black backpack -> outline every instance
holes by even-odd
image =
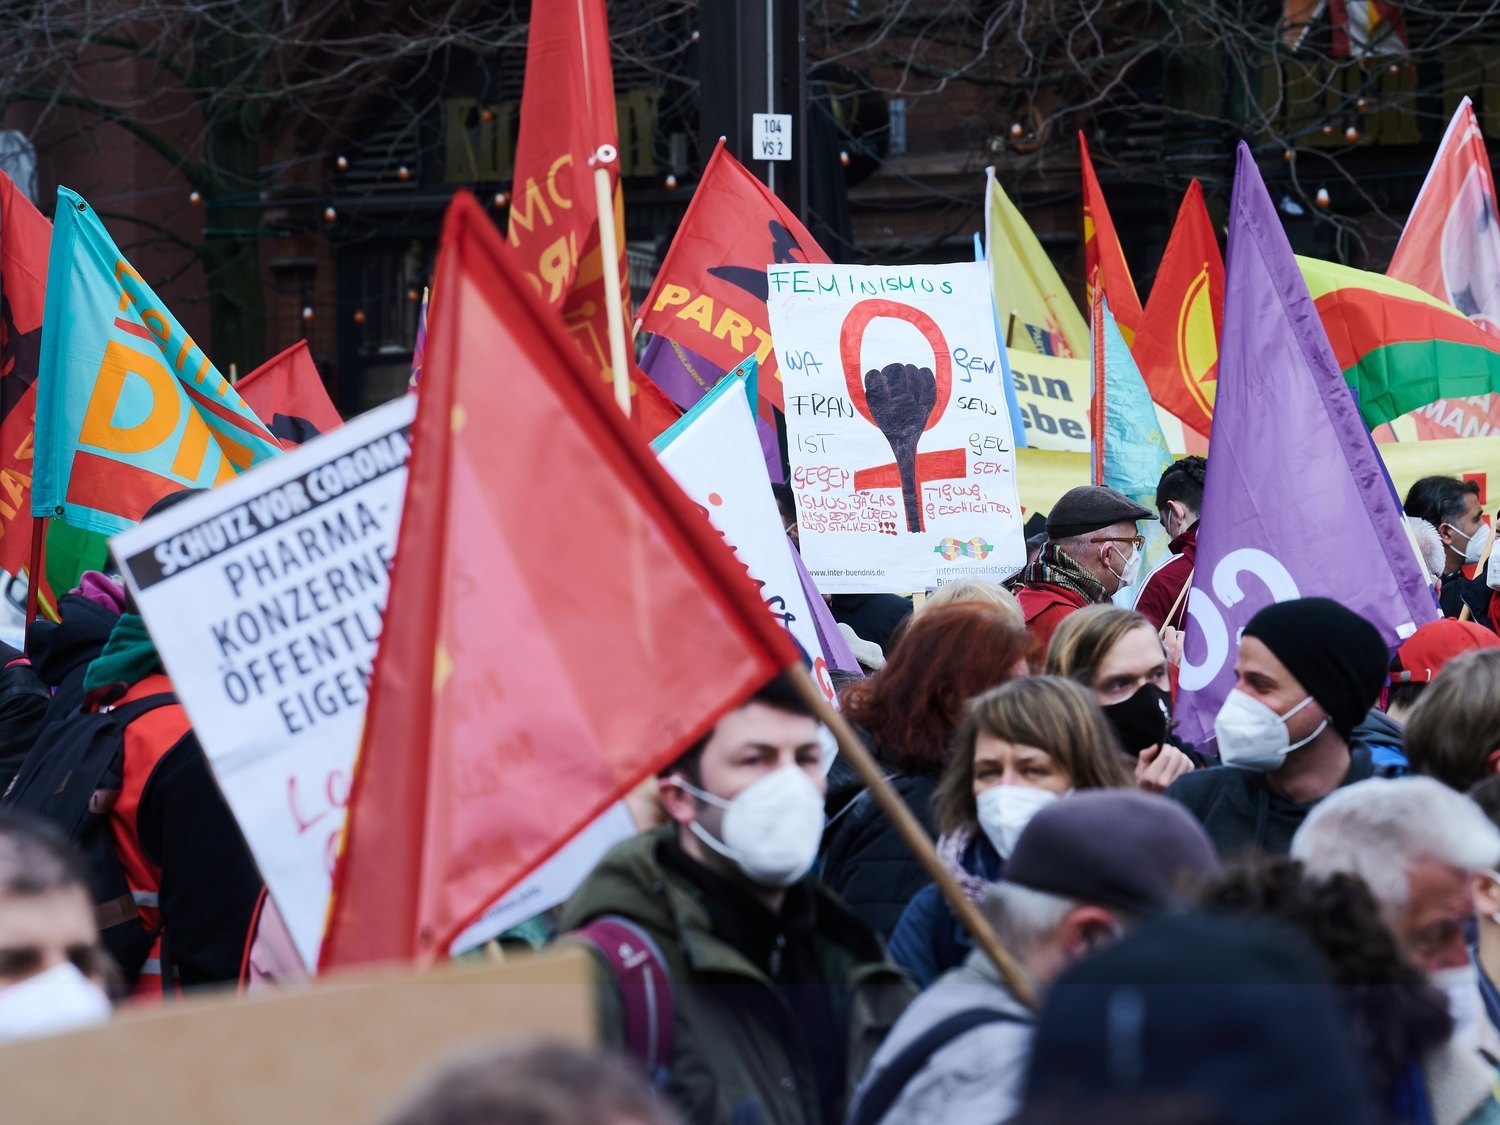
[[[147,930],[143,924],[117,852],[108,816],[122,790],[125,727],[149,711],[177,702],[175,695],[167,691],[91,712],[78,711],[45,730],[0,804],[39,816],[56,823],[76,843],[91,872],[92,893],[102,941],[129,983],[134,984],[161,929]]]

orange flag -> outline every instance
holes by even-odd
[[[322,958],[324,967],[409,959],[431,964],[474,918],[620,797],[664,766],[775,673],[798,659],[785,631],[767,612],[745,570],[633,432],[559,323],[525,281],[522,269],[471,195],[460,194],[445,219],[407,490],[395,566]],[[495,356],[503,356],[511,378],[493,379]]]
[[[783,408],[782,379],[772,347],[767,306],[767,264],[797,262],[826,263],[830,261],[808,231],[766,186],[728,153],[721,139],[704,171],[642,310],[641,327],[679,343],[725,371],[732,370],[753,350],[759,364],[758,386],[762,403]]]
[[[328,395],[305,340],[301,340],[253,370],[236,384],[236,389],[257,416],[263,420],[285,448],[295,447],[318,435],[342,425],[342,419]]]
[[[1097,275],[1127,344],[1133,344],[1143,316],[1142,305],[1096,176],[1084,136],[1080,130],[1079,137],[1083,183],[1083,208],[1086,263],[1085,276],[1089,280],[1088,303],[1092,307],[1092,286]]]
[[[1217,238],[1205,205],[1200,184],[1195,178],[1188,187],[1156,276],[1132,351],[1153,399],[1193,430],[1205,435],[1209,434],[1217,376],[1218,346],[1224,303],[1224,264]]]
[[[532,4],[509,222],[509,239],[528,281],[548,305],[561,310],[567,329],[584,353],[589,365],[606,383],[613,379],[604,286],[609,283],[621,290],[624,326],[628,334],[631,319],[612,69],[604,0],[574,0]],[[620,260],[606,265],[602,259],[593,172],[601,148],[606,150]]]

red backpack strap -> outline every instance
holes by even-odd
[[[649,935],[635,923],[619,915],[603,915],[573,933],[594,947],[608,965],[621,995],[626,1049],[643,1067],[653,1081],[664,1075],[671,1057],[675,1023],[675,1005],[669,973],[661,952]]]

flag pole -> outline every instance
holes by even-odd
[[[591,159],[598,214],[605,302],[608,321],[608,334],[615,398],[618,406],[627,417],[631,415],[629,375],[622,303],[618,277],[619,245],[608,165],[616,161],[618,154],[614,145],[601,145]]]
[[[44,543],[48,517],[33,517],[32,528],[32,539],[28,564],[28,574],[26,628],[28,635],[31,626],[38,616]]]
[[[1167,629],[1172,627],[1172,621],[1187,596],[1191,586],[1195,567],[1190,572],[1184,584],[1165,619],[1158,635],[1160,639],[1164,637]]]
[[[1025,1006],[1035,1011],[1039,999],[1030,977],[1004,946],[977,906],[965,894],[938,856],[933,843],[908,807],[891,786],[882,770],[849,724],[824,696],[803,665],[799,664],[787,670],[790,679],[819,720],[834,734],[841,752],[944,897],[979,947],[993,962],[1011,993]]]

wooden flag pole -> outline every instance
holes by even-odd
[[[1476,576],[1486,572],[1491,553],[1493,549],[1495,536],[1494,528],[1500,525],[1500,511],[1498,511],[1491,526],[1492,530],[1475,572]],[[1473,616],[1470,606],[1464,601],[1459,615],[1458,620],[1463,621],[1471,620]]]
[[[844,717],[828,701],[800,663],[787,671],[794,685],[818,718],[834,734],[843,755],[897,831],[975,941],[995,965],[1015,999],[1034,1011],[1040,1002],[1031,979],[1012,954],[1007,951],[976,905],[972,903],[937,855],[934,844],[908,807],[887,781],[884,773]]]
[[[46,529],[48,521],[46,517],[34,517],[32,524],[32,539],[28,564],[28,575],[26,625],[27,635],[38,614]]]
[[[1159,631],[1159,639],[1164,637],[1167,629],[1173,627],[1172,622],[1182,604],[1187,597],[1190,590],[1195,569],[1192,568],[1180,592],[1164,620],[1163,625]]]
[[[627,417],[631,415],[630,380],[627,359],[627,348],[618,275],[619,245],[608,165],[615,163],[618,155],[614,145],[601,145],[592,158],[599,225],[605,300],[614,391],[617,404]]]

